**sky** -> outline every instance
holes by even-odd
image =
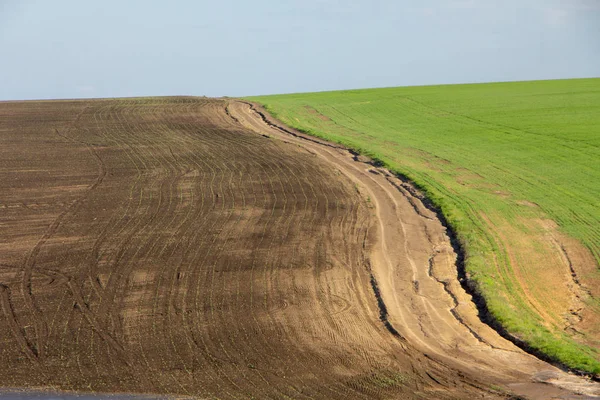
[[[111,0],[93,1],[71,0],[0,0],[0,100],[180,95],[211,96],[242,96],[377,87],[588,77],[600,77],[600,0],[223,0]]]

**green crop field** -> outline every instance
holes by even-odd
[[[264,105],[275,117],[300,130],[350,147],[381,161],[389,168],[408,177],[424,190],[440,209],[456,232],[464,250],[466,272],[477,292],[485,299],[489,312],[513,337],[525,342],[533,349],[572,368],[600,374],[600,273],[598,269],[600,258],[600,79],[565,80],[391,88],[266,96],[247,98]]]

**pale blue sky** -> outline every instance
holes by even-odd
[[[179,95],[235,96],[391,86],[600,76],[600,0],[254,0],[250,1],[232,0],[109,0],[95,1],[73,0],[0,0],[0,100],[20,99]]]

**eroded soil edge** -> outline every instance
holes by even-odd
[[[548,380],[539,378],[547,375],[546,370],[552,367],[537,360],[528,360],[534,367],[522,368],[531,381],[541,381],[550,382],[574,392],[584,393],[591,395],[600,393],[597,386],[584,379],[579,381],[576,376],[564,374],[568,369],[542,353],[531,348],[526,343],[507,332],[491,315],[487,310],[485,300],[478,292],[473,283],[468,280],[464,262],[464,252],[455,232],[439,209],[416,188],[406,176],[391,173],[382,167],[380,160],[372,160],[342,146],[330,143],[307,135],[287,126],[271,117],[259,104],[242,101],[236,104],[243,104],[251,110],[261,122],[273,130],[311,144],[328,148],[334,151],[345,151],[351,154],[353,160],[365,164],[370,171],[387,177],[390,184],[409,198],[409,202],[416,212],[425,218],[436,218],[443,227],[455,257],[453,265],[456,272],[456,281],[462,289],[463,295],[457,293],[448,280],[440,279],[431,273],[432,278],[442,285],[445,292],[452,300],[454,307],[449,309],[451,315],[467,330],[469,335],[475,338],[480,345],[487,346],[492,352],[511,353],[518,359],[528,358],[524,353],[520,353],[497,336],[499,335],[530,355],[549,363],[563,371],[554,370]],[[376,276],[373,276],[373,289],[380,305],[381,319],[391,332],[404,337],[402,329],[398,330],[389,322],[386,296],[381,294]],[[466,294],[472,305],[471,315],[465,315],[463,300]],[[419,281],[412,281],[418,291]],[[483,329],[476,322],[490,329]],[[421,213],[422,208],[430,214]],[[433,261],[433,255],[428,261]],[[236,119],[240,122],[239,115]],[[430,266],[429,271],[434,270]],[[464,310],[458,310],[459,306]]]

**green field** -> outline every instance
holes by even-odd
[[[253,97],[248,99],[263,104],[275,117],[300,130],[350,147],[381,161],[392,170],[407,176],[426,192],[443,213],[456,232],[465,252],[467,275],[486,302],[489,313],[515,337],[526,342],[534,349],[574,369],[600,374],[600,308],[598,299],[600,252],[600,79],[565,80],[374,89]],[[577,274],[575,284],[570,276],[568,263]],[[578,315],[585,312],[583,321]]]

